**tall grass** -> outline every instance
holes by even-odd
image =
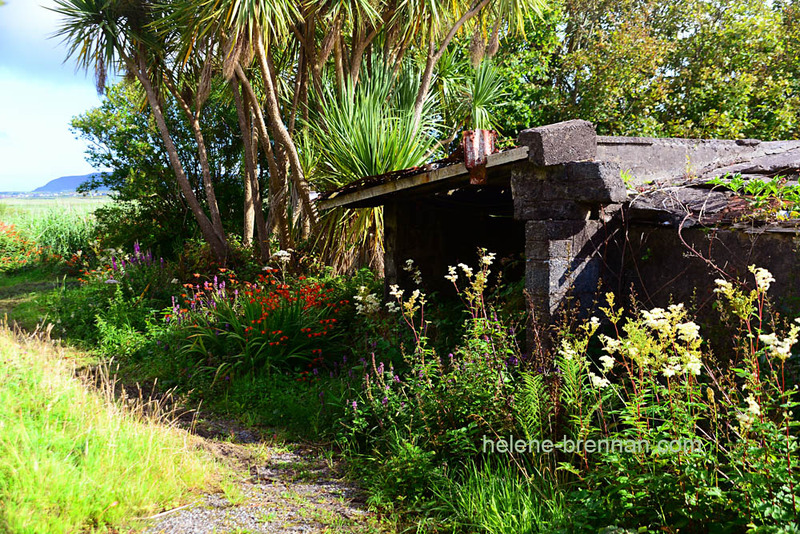
[[[486,463],[482,468],[472,463],[466,470],[463,481],[445,481],[445,487],[436,491],[448,508],[447,513],[459,525],[469,530],[473,529],[490,534],[532,534],[551,531],[565,523],[567,512],[564,493],[543,476],[535,475],[527,479],[515,465],[499,461]]]
[[[114,400],[115,383],[103,374],[98,381],[101,387],[96,391],[74,375],[74,367],[50,345],[34,339],[19,339],[4,327],[0,327],[0,531],[11,533],[64,533],[120,526],[133,517],[148,516],[186,501],[190,492],[216,485],[223,470],[211,459],[197,449],[191,436],[167,424],[167,418],[158,412],[158,404],[139,402],[120,403]]]
[[[64,211],[51,210],[29,215],[20,222],[20,227],[42,248],[52,254],[68,257],[79,251],[85,251],[89,249],[89,244],[95,235],[95,220],[93,215],[81,213],[76,211]]]
[[[33,241],[47,253],[67,257],[79,251],[87,251],[91,240],[95,237],[96,222],[93,213],[96,208],[102,206],[105,202],[95,199],[86,199],[82,202],[75,201],[69,202],[64,199],[4,199],[0,204],[0,220],[8,224],[12,224],[29,239]]]

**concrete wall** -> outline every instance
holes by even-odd
[[[675,227],[659,227],[634,223],[619,233],[609,253],[603,274],[604,288],[629,298],[634,294],[644,308],[663,307],[671,303],[683,302],[696,308],[702,318],[718,318],[718,313],[712,307],[716,300],[714,280],[725,276],[691,251],[687,244],[730,276],[746,282],[752,289],[754,279],[748,268],[749,264],[768,269],[776,279],[768,294],[782,312],[794,315],[800,313],[800,263],[797,259],[800,248],[800,234],[792,232],[775,232],[749,233],[736,229],[685,229],[680,235]]]
[[[672,180],[700,175],[712,168],[730,165],[763,153],[762,142],[757,140],[715,140],[598,136],[597,160],[617,162],[624,171],[630,171],[637,185],[652,181]]]

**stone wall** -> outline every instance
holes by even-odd
[[[797,260],[800,249],[800,233],[734,229],[691,228],[680,231],[676,228],[632,223],[619,232],[609,252],[602,274],[605,288],[629,299],[634,296],[644,308],[664,307],[668,304],[682,302],[695,308],[702,318],[715,318],[719,315],[712,307],[716,299],[714,292],[716,278],[745,281],[752,289],[754,279],[747,267],[751,265],[768,269],[776,279],[769,292],[769,296],[781,312],[797,315],[800,310],[800,264]]]

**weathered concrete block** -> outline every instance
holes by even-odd
[[[600,253],[603,246],[605,235],[603,222],[597,220],[577,221],[568,221],[527,221],[526,226],[526,289],[531,298],[533,304],[540,312],[539,317],[546,322],[555,314],[568,295],[574,295],[582,304],[590,305],[599,280],[602,257]]]
[[[529,147],[529,160],[536,165],[545,166],[556,165],[568,162],[592,160],[597,156],[597,137],[594,126],[591,122],[580,120],[572,120],[545,126],[523,130],[518,137],[518,145]]]
[[[515,218],[521,220],[583,220],[588,218],[591,213],[591,207],[571,200],[541,200],[525,203],[515,203]]]
[[[512,174],[511,181],[515,218],[522,220],[549,219],[560,220],[584,220],[597,211],[601,206],[619,203],[628,199],[625,185],[621,178],[620,168],[618,164],[609,162],[571,162],[546,168],[534,167],[516,169]]]
[[[570,197],[582,202],[604,204],[624,202],[627,198],[627,193],[625,185],[621,177],[621,170],[619,164],[612,162],[575,162],[566,164],[564,173],[565,191],[569,193]]]

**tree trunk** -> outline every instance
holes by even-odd
[[[209,245],[217,261],[224,264],[227,259],[228,244],[220,238],[199,202],[187,178],[183,167],[180,161],[176,147],[166,124],[161,105],[155,90],[147,74],[148,70],[139,58],[135,64],[132,58],[123,55],[124,60],[130,71],[134,73],[144,89],[152,112],[166,149],[170,162],[183,195],[196,220],[205,239]]]
[[[269,203],[270,215],[278,228],[279,241],[282,249],[291,248],[291,235],[289,231],[287,212],[286,185],[278,167],[260,106],[250,83],[240,65],[236,65],[236,73],[240,80],[255,117],[259,140],[267,158],[270,178],[269,183]]]
[[[265,222],[262,198],[262,191],[258,168],[258,135],[254,128],[252,128],[253,120],[251,114],[249,122],[251,126],[250,146],[253,157],[253,167],[254,171],[252,177],[252,189],[254,193],[255,222],[258,239],[261,258],[263,262],[269,261],[270,256],[269,243],[270,239],[270,235]]]
[[[273,80],[273,70],[266,56],[263,45],[260,39],[255,39],[256,52],[262,71],[262,75],[265,87],[267,117],[275,138],[284,147],[291,169],[291,177],[300,197],[303,209],[310,221],[312,227],[317,228],[319,221],[319,217],[315,205],[311,200],[309,186],[305,179],[297,148],[286,127],[281,117],[277,94]]]
[[[198,157],[200,164],[207,205],[210,211],[212,224],[220,239],[223,243],[227,243],[215,193],[215,189],[211,177],[206,147],[199,120],[200,111],[199,104],[195,114],[191,109],[188,104],[182,97],[172,82],[165,75],[164,79],[166,85],[187,117],[198,147]]]
[[[252,137],[241,95],[238,81],[232,78],[230,81],[237,113],[237,117],[242,139],[244,150],[245,175],[244,176],[244,209],[243,232],[243,242],[245,246],[250,247],[253,239],[255,223],[255,216],[254,195],[252,185],[253,183],[252,178],[255,173],[253,163],[252,144],[251,146]]]

